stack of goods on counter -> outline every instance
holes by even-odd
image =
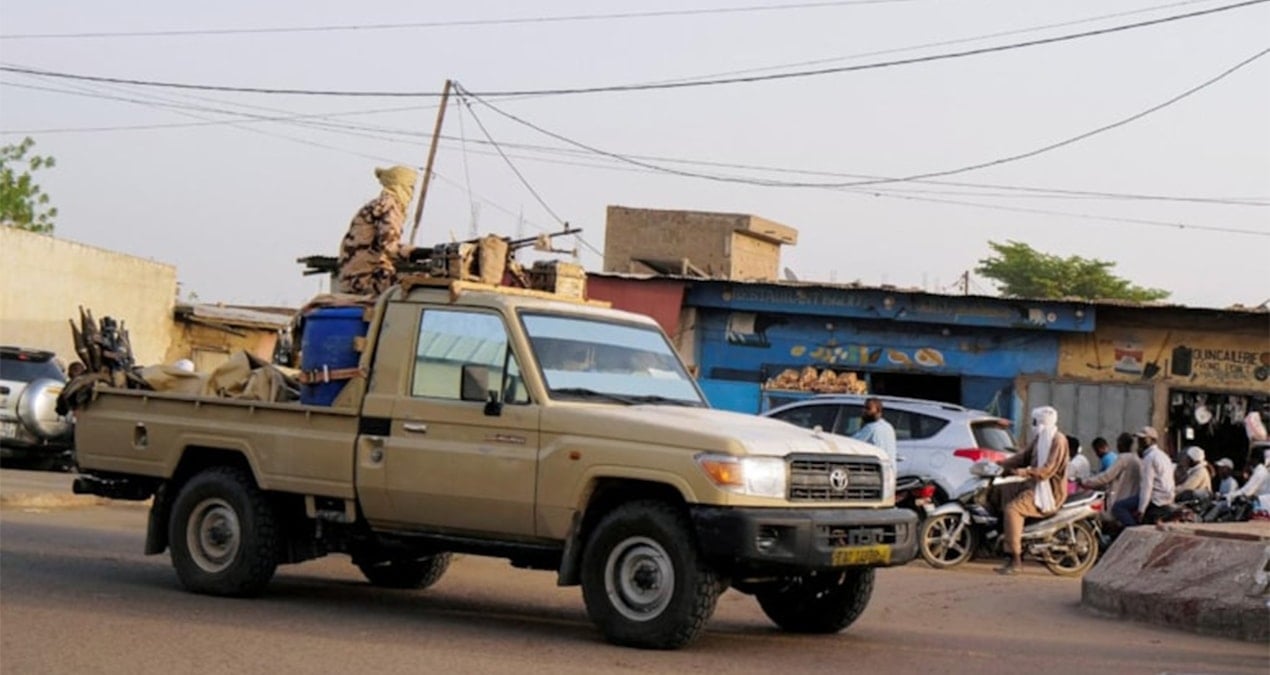
[[[822,393],[868,394],[868,385],[853,372],[838,373],[829,368],[819,370],[812,366],[807,366],[800,371],[796,369],[786,369],[776,376],[768,379],[764,388],[771,390],[804,391]]]

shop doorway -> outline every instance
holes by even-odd
[[[1203,448],[1209,464],[1226,457],[1232,460],[1238,472],[1248,465],[1249,443],[1244,421],[1248,413],[1264,411],[1270,402],[1270,396],[1263,396],[1175,390],[1169,392],[1169,436],[1174,448],[1183,448],[1193,445]]]
[[[870,372],[868,376],[871,394],[882,396],[892,396],[925,399],[961,405],[961,378],[956,376],[945,376],[921,374],[882,372]]]

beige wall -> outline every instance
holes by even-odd
[[[124,322],[130,334],[135,356],[139,364],[157,363],[165,356],[171,338],[173,308],[177,290],[174,266],[51,237],[0,226],[0,343],[52,350],[66,362],[76,359],[68,319],[77,318],[80,305],[93,312],[96,318],[110,316]]]
[[[780,250],[779,245],[755,237],[743,231],[739,231],[731,233],[731,267],[728,278],[738,280],[776,280],[779,272]]]
[[[200,325],[178,320],[173,323],[171,341],[163,361],[169,363],[182,359],[191,359],[199,372],[209,372],[225,362],[233,352],[242,350],[266,361],[271,361],[278,337],[276,330],[241,327],[232,327],[236,334],[212,326]]]

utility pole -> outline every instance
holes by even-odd
[[[452,81],[447,79],[444,85],[431,142],[424,171],[413,224],[409,240],[412,246],[415,242],[431,178],[434,161],[438,145],[439,138],[448,104],[448,100],[452,86]]]
[[[968,269],[961,277],[963,295],[968,296],[970,293],[970,272]]]

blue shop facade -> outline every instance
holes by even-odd
[[[976,296],[951,296],[884,288],[692,279],[683,281],[680,317],[676,326],[664,326],[697,374],[700,385],[714,407],[753,414],[816,393],[764,386],[783,371],[809,367],[854,374],[867,383],[869,393],[940,400],[986,411],[1011,420],[1021,428],[1024,392],[1017,391],[1024,376],[1051,378],[1057,373],[1061,336],[1094,332],[1096,307],[1088,303],[1017,300]],[[627,307],[647,313],[647,308]]]

